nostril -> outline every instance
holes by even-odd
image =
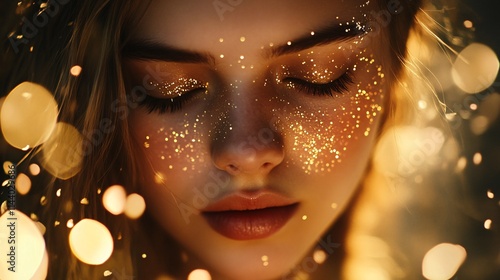
[[[238,167],[233,164],[229,164],[228,167],[229,170],[227,171],[236,172],[239,170]]]
[[[284,160],[284,153],[281,143],[280,145],[276,144],[263,145],[253,149],[251,155],[247,155],[246,150],[251,150],[245,146],[248,142],[243,142],[245,145],[240,145],[241,141],[237,139],[225,139],[229,142],[222,142],[218,143],[212,147],[212,161],[216,168],[224,171],[233,176],[244,174],[249,175],[266,175]]]
[[[273,165],[273,164],[269,162],[266,162],[262,165],[262,169],[266,170],[271,168]]]

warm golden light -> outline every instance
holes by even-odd
[[[462,246],[454,244],[446,243],[442,243],[437,245],[428,251],[425,255],[422,264],[422,271],[423,275],[426,279],[433,280],[444,280],[452,278],[459,268],[464,261],[467,255],[466,251]]]
[[[473,22],[469,20],[465,20],[463,23],[465,27],[470,29],[471,28],[473,27]]]
[[[482,157],[481,153],[475,153],[473,156],[473,162],[475,165],[479,165],[482,161]]]
[[[11,168],[13,165],[13,163],[9,161],[5,161],[3,164],[3,169],[5,174],[8,174],[9,170],[11,170],[10,166]]]
[[[326,252],[320,249],[316,249],[313,254],[313,258],[316,263],[320,264],[324,263],[327,257],[327,256]]]
[[[48,139],[55,127],[58,111],[57,104],[52,95],[47,89],[37,84],[29,82],[23,82],[13,89],[6,98],[2,106],[0,116],[1,130],[6,141],[15,148],[26,150],[42,144]]]
[[[30,173],[34,176],[40,175],[39,174],[41,170],[39,166],[40,165],[38,165],[34,163],[32,164],[30,164],[29,169]]]
[[[127,217],[131,219],[136,219],[140,217],[144,213],[146,205],[145,202],[144,198],[138,194],[134,193],[132,194],[131,194],[127,197],[124,212]]]
[[[434,127],[419,128],[412,126],[397,126],[388,130],[382,136],[375,151],[374,157],[375,167],[384,174],[394,176],[405,177],[416,172],[429,164],[431,158],[436,157],[441,150],[445,142],[445,137],[442,131]]]
[[[27,216],[21,212],[13,209],[12,212],[8,211],[0,217],[0,245],[0,279],[4,280],[37,279],[45,279],[47,274],[48,261],[45,248],[45,242],[42,235],[34,222]],[[15,263],[15,272],[8,269]],[[7,240],[15,240],[15,243],[8,244]],[[10,263],[13,257],[14,263]]]
[[[75,65],[70,68],[70,73],[71,75],[77,77],[75,76],[79,76],[82,70],[82,67],[78,65]]]
[[[24,195],[25,195],[30,191],[31,187],[31,181],[29,177],[25,174],[23,173],[19,173],[17,176],[15,185],[17,190],[19,194]]]
[[[69,243],[72,253],[82,262],[93,265],[98,265],[104,263],[112,254],[114,245],[111,234],[107,228],[101,223],[95,220],[89,219],[83,219],[73,227],[69,235]]]
[[[477,43],[472,43],[463,50],[458,56],[453,65],[452,72],[452,76],[453,80],[458,87],[465,92],[471,94],[480,92],[486,89],[492,85],[498,73],[500,65],[498,58],[494,51],[486,45]]]
[[[125,189],[119,185],[110,186],[104,193],[102,199],[104,207],[107,211],[114,215],[119,215],[124,211],[127,198]]]
[[[83,158],[82,149],[82,142],[83,138],[76,128],[69,124],[62,122],[58,122],[54,131],[54,132],[43,146],[42,152],[41,163],[46,170],[55,177],[65,180],[70,178],[77,174],[80,171]]]
[[[484,224],[484,228],[489,230],[490,229],[491,229],[492,220],[490,219],[486,219],[488,220],[485,220]]]
[[[487,197],[491,199],[493,199],[495,197],[494,193],[490,190],[488,190],[487,193]]]
[[[201,269],[195,269],[188,275],[187,280],[210,280],[212,279],[210,274],[208,271]]]
[[[5,200],[0,206],[0,216],[8,210],[7,204],[7,200]]]

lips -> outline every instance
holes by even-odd
[[[202,215],[213,229],[220,234],[228,238],[238,240],[248,240],[265,238],[273,234],[283,227],[290,219],[296,210],[298,205],[296,201],[277,193],[271,192],[239,192],[224,197],[202,210]]]

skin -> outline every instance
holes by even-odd
[[[246,1],[222,13],[214,8],[211,1],[153,1],[131,37],[135,42],[152,41],[186,51],[197,52],[211,56],[208,63],[175,62],[148,58],[124,57],[124,69],[130,87],[141,86],[147,89],[147,94],[156,98],[171,98],[207,86],[206,90],[199,90],[176,112],[149,112],[147,105],[139,105],[130,113],[130,126],[141,168],[141,193],[146,199],[148,213],[164,232],[174,238],[189,255],[190,267],[208,269],[214,279],[281,279],[313,248],[320,237],[337,219],[350,202],[364,175],[376,137],[386,98],[386,84],[383,72],[384,55],[367,34],[277,56],[268,55],[274,47],[294,43],[295,39],[309,36],[326,25],[354,24],[351,19],[365,24],[369,19],[364,15],[376,8],[362,5],[362,1]],[[215,232],[199,214],[201,209],[229,194],[267,190],[281,194],[299,203],[298,209],[289,221],[276,233],[265,238],[250,240],[233,240]],[[347,71],[352,79],[345,92],[326,95],[311,94],[288,78],[296,78],[310,83],[325,84],[340,78]],[[143,97],[139,96],[135,101],[140,104]],[[147,259],[162,259],[157,255]]]

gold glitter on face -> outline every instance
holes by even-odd
[[[385,104],[384,62],[378,48],[366,40],[365,26],[370,9],[365,1],[316,3],[299,1],[245,2],[234,13],[236,17],[221,24],[217,15],[214,19],[207,12],[195,12],[198,21],[187,20],[177,5],[171,5],[170,1],[153,1],[138,30],[135,41],[159,41],[160,45],[171,46],[201,60],[181,62],[179,57],[157,60],[126,59],[124,65],[132,86],[144,86],[146,96],[138,96],[129,117],[130,129],[142,181],[139,188],[147,203],[147,210],[154,221],[195,258],[224,278],[243,279],[249,275],[262,279],[278,278],[299,261],[345,208],[356,190],[367,166]],[[286,224],[275,234],[262,239],[235,241],[214,231],[200,213],[208,206],[234,194],[275,192],[297,201],[297,210]],[[271,11],[278,9],[279,5],[289,5],[289,14],[282,16]],[[201,27],[219,31],[200,36]],[[349,11],[338,17],[330,15],[333,10]],[[267,21],[254,21],[257,11]],[[165,18],[172,20],[174,24],[162,24]],[[297,20],[308,24],[301,26],[294,24]],[[148,253],[148,261],[156,258]],[[352,13],[352,6],[361,9]],[[233,263],[242,264],[233,269]],[[262,4],[269,8],[262,11]]]
[[[171,97],[180,96],[185,93],[193,90],[202,88],[203,89],[208,89],[208,83],[204,83],[192,78],[180,78],[173,82],[163,82],[159,83],[155,81],[149,81],[149,84],[156,89],[159,94],[166,97]]]
[[[284,132],[293,153],[297,154],[298,158],[290,159],[289,164],[298,165],[307,174],[314,173],[331,172],[334,166],[342,162],[343,155],[349,150],[350,143],[362,137],[369,136],[371,131],[377,129],[372,126],[376,117],[382,113],[384,74],[380,65],[376,64],[372,54],[368,54],[365,49],[347,58],[331,53],[324,55],[320,53],[309,52],[304,55],[298,54],[299,62],[291,66],[282,65],[275,78],[277,84],[284,83],[290,94],[306,90],[305,83],[309,83],[313,85],[309,93],[314,97],[331,96],[334,100],[330,101],[327,99],[315,106],[301,104],[293,107],[289,113],[284,113],[282,109],[275,109],[276,114],[282,114],[281,118],[277,118],[277,129]],[[316,100],[310,99],[304,104],[316,104]]]
[[[181,130],[170,127],[161,127],[154,132],[145,136],[145,148],[153,148],[157,152],[155,155],[155,159],[164,162],[170,172],[175,172],[196,171],[196,166],[204,162],[206,158],[206,155],[198,152],[199,150],[197,146],[201,145],[201,140],[205,136],[197,131],[198,122],[193,123],[185,121],[187,122],[180,123],[178,127],[182,127]],[[157,175],[163,173],[159,172],[156,176],[160,182],[164,182],[165,180],[163,175]],[[173,162],[180,163],[176,165],[171,164]]]

